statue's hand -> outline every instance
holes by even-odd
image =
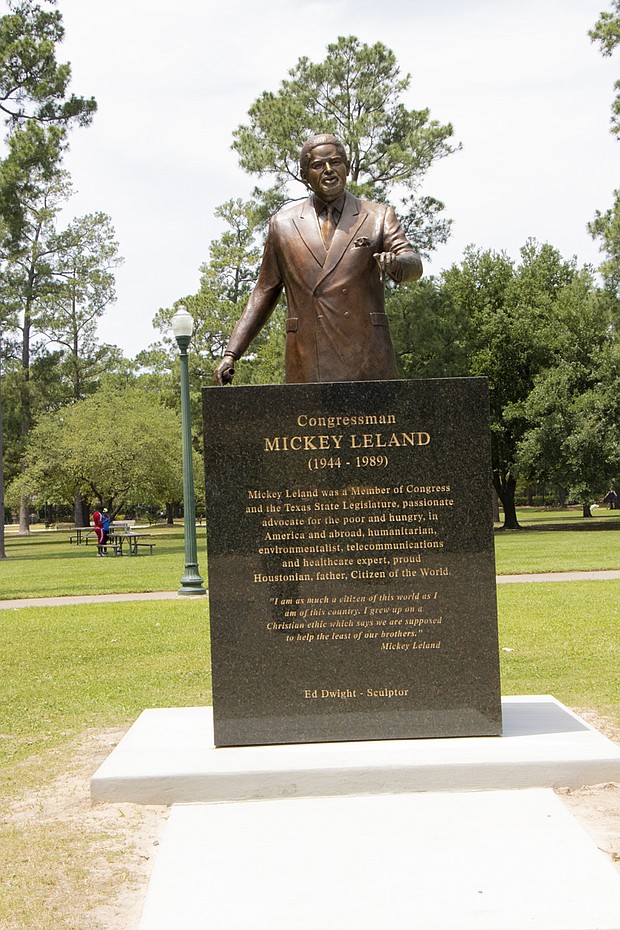
[[[235,370],[234,364],[235,360],[233,356],[225,354],[220,362],[217,366],[214,372],[214,382],[221,385],[231,384],[234,376]]]
[[[396,282],[400,282],[403,277],[403,269],[399,260],[396,254],[392,252],[374,253],[373,256],[380,272],[383,281],[386,273]]]

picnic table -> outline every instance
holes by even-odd
[[[69,537],[70,544],[75,542],[77,545],[88,544],[89,539],[95,532],[95,528],[92,524],[88,526],[77,527]],[[116,527],[119,531],[129,534],[132,528],[135,524],[135,520],[127,520],[123,521],[113,521],[111,525],[112,533]]]
[[[94,533],[94,526],[86,526],[84,527],[75,527],[74,533],[69,536],[69,543],[71,544],[75,541],[77,545],[86,544],[88,543],[88,537]]]
[[[110,533],[110,540],[112,544],[119,547],[121,556],[123,553],[123,548],[126,544],[129,556],[138,556],[140,547],[148,548],[151,556],[155,543],[149,543],[141,541],[146,537],[150,537],[151,534],[139,534],[130,532],[124,533],[115,533]]]
[[[111,524],[111,531],[114,532],[118,529],[119,532],[123,532],[127,533],[132,531],[132,529],[135,525],[136,521],[134,520],[114,520]]]

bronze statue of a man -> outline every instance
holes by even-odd
[[[343,145],[335,136],[323,134],[310,137],[302,148],[300,158],[301,176],[312,192],[306,200],[291,203],[272,216],[258,280],[241,317],[236,324],[223,357],[215,372],[215,379],[220,385],[232,382],[235,361],[240,358],[270,316],[284,287],[288,309],[286,328],[286,382],[293,383],[397,379],[398,373],[384,305],[384,275],[397,282],[418,280],[422,273],[421,259],[408,242],[392,207],[358,199],[344,189],[350,166]]]

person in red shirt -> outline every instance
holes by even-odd
[[[97,538],[97,556],[102,558],[105,554],[104,547],[104,519],[103,514],[100,509],[96,509],[93,514],[93,520],[95,531]]]

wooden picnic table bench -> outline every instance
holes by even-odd
[[[111,532],[132,532],[136,522],[135,520],[113,520],[110,525]]]
[[[88,537],[94,533],[94,526],[88,526],[84,527],[75,527],[75,532],[69,536],[69,543],[71,544],[75,541],[77,545],[88,543]]]
[[[152,551],[156,544],[154,543],[145,543],[139,542],[137,543],[136,544],[135,549],[142,547],[147,548],[148,546],[149,550],[149,552],[152,556]],[[137,550],[135,554],[137,555]]]
[[[148,543],[140,541],[151,534],[138,534],[129,532],[127,533],[110,533],[110,539],[113,544],[118,545],[122,554],[125,543],[128,549],[129,556],[138,556],[138,547],[149,547],[151,556],[155,543]]]
[[[107,555],[107,550],[110,549],[113,551],[115,557],[122,554],[121,547],[118,545],[110,542],[98,545],[98,551],[105,550]]]

